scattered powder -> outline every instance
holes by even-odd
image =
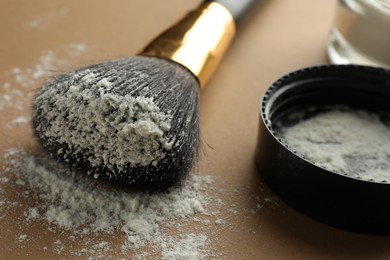
[[[281,134],[286,143],[299,154],[321,166],[344,175],[370,180],[390,182],[390,177],[389,173],[390,165],[390,128],[384,124],[378,115],[359,110],[336,110],[320,113],[318,115],[302,121],[295,125],[282,129]]]
[[[19,116],[15,118],[10,122],[5,125],[8,129],[11,129],[16,126],[28,125],[30,122],[30,117],[28,116]]]
[[[17,240],[19,241],[17,242],[24,242],[27,238],[28,236],[25,234],[23,234],[19,236]]]
[[[34,18],[30,20],[25,24],[25,28],[28,29],[36,29],[41,28],[41,29],[47,26],[52,25],[54,21],[57,21],[61,19],[59,18],[65,17],[68,13],[68,9],[64,7],[63,8],[50,10],[49,12],[45,13]]]
[[[55,51],[43,51],[42,55],[38,58],[38,62],[30,68],[21,68],[15,67],[7,71],[5,71],[3,76],[8,79],[7,82],[0,84],[0,113],[9,108],[16,117],[7,122],[1,120],[2,124],[6,125],[7,128],[11,128],[16,125],[25,125],[30,122],[30,115],[26,115],[25,111],[31,106],[31,102],[25,102],[35,94],[31,89],[37,88],[39,84],[45,78],[52,75],[52,71],[56,70],[69,64],[70,60],[81,56],[86,50],[86,45],[83,43],[69,43],[59,48]]]
[[[16,153],[13,149],[7,157],[16,178],[15,182],[25,186],[30,190],[34,190],[40,202],[37,207],[28,208],[25,214],[27,220],[43,220],[74,234],[68,239],[74,241],[76,236],[84,236],[92,234],[116,234],[120,231],[124,236],[122,251],[138,249],[147,246],[151,246],[153,251],[162,253],[162,259],[202,259],[212,254],[206,247],[209,243],[207,235],[191,233],[175,238],[162,232],[163,227],[173,227],[178,220],[191,221],[190,215],[209,215],[206,209],[212,198],[202,193],[213,183],[212,177],[192,175],[182,187],[172,188],[169,192],[155,194],[127,192],[118,188],[107,187],[83,174],[72,172],[48,158],[28,155],[23,152]],[[82,255],[86,253],[102,254],[111,250],[111,245],[104,240],[94,244],[89,251],[75,251],[72,255]],[[54,250],[59,254],[65,249],[65,245],[60,239],[54,242]],[[18,241],[25,241],[28,235],[19,236]]]
[[[27,210],[29,211],[28,212],[27,219],[36,219],[40,217],[40,212],[39,214],[38,208],[31,208]]]
[[[5,83],[1,86],[1,88],[0,93],[4,93],[0,96],[0,113],[3,109],[11,107],[15,110],[19,111],[23,109],[24,105],[24,104],[21,100],[22,95],[23,97],[23,92],[22,92],[11,87],[11,85],[9,82]]]
[[[42,55],[39,58],[39,62],[34,65],[33,67],[24,69],[16,67],[11,70],[11,72],[16,83],[17,83],[23,87],[30,87],[34,85],[41,79],[50,76],[53,70],[67,64],[69,60],[79,56],[86,51],[86,45],[83,43],[71,43],[58,50],[57,52],[53,51],[44,51]],[[63,56],[61,55],[66,55],[68,59],[59,59],[58,56]]]
[[[57,240],[52,244],[54,245],[54,249],[57,253],[58,254],[60,255],[63,250],[64,250],[64,246],[62,241],[61,240]]]
[[[222,257],[223,253],[214,251],[214,242],[209,237],[210,225],[237,230],[237,227],[228,223],[226,218],[222,218],[219,209],[226,209],[226,213],[230,212],[229,207],[234,208],[234,215],[242,213],[241,208],[234,204],[230,205],[218,197],[209,195],[213,189],[214,181],[212,177],[191,175],[183,186],[174,188],[165,193],[136,193],[102,183],[84,174],[73,172],[45,156],[35,156],[16,149],[10,149],[4,156],[7,163],[0,185],[0,191],[7,187],[17,187],[14,194],[9,198],[0,197],[5,202],[0,209],[0,216],[14,208],[23,209],[19,232],[15,239],[21,248],[25,248],[36,239],[36,233],[27,233],[30,226],[40,223],[41,231],[52,233],[52,245],[42,247],[42,251],[50,251],[62,256],[89,257],[96,259],[108,259],[119,253],[125,258],[130,253],[134,259],[150,259],[158,256],[162,259],[201,259]],[[256,213],[266,204],[275,203],[275,198],[256,196],[255,209],[245,211],[250,216]],[[170,230],[185,230],[190,227],[188,232],[171,233]],[[231,193],[233,197],[241,196],[242,192]],[[75,241],[79,247],[71,246]],[[220,190],[222,194],[227,190]]]
[[[162,259],[170,260],[175,259],[203,259],[205,255],[208,255],[207,250],[203,249],[209,242],[207,236],[201,234],[197,235],[192,233],[181,236],[179,240],[168,241],[162,244]]]
[[[21,124],[28,123],[29,121],[29,119],[23,116],[20,116],[16,118],[11,122],[14,124]]]

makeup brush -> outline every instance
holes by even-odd
[[[199,93],[215,70],[234,37],[237,22],[247,11],[253,0],[205,1],[196,9],[187,14],[183,19],[152,41],[138,56],[120,59],[90,66],[58,76],[48,81],[37,94],[34,101],[32,123],[34,133],[44,150],[54,159],[67,164],[74,169],[86,172],[96,178],[101,178],[139,189],[164,189],[178,183],[186,177],[197,160],[199,145]]]

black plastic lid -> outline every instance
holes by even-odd
[[[285,202],[302,213],[319,221],[333,226],[357,232],[386,235],[390,233],[390,184],[385,182],[348,177],[320,167],[299,155],[288,147],[277,135],[275,131],[277,127],[276,123],[289,113],[312,106],[346,105],[351,107],[374,112],[390,112],[390,71],[384,69],[353,65],[324,65],[303,69],[290,73],[273,83],[264,94],[261,103],[261,117],[259,127],[259,134],[256,158],[258,167],[265,181],[276,194]]]

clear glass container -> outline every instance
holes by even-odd
[[[328,44],[328,53],[330,61],[335,64],[360,64],[390,68],[390,0],[339,0],[333,29],[331,31]]]

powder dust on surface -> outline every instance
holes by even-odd
[[[88,51],[85,43],[70,43],[58,50],[44,52],[32,68],[14,68],[3,73],[0,88],[0,115],[7,115],[6,119],[1,121],[1,130],[8,138],[2,139],[0,161],[3,165],[0,174],[0,240],[13,240],[10,247],[5,248],[2,254],[22,257],[33,249],[35,257],[56,256],[61,257],[86,257],[94,259],[126,258],[141,259],[159,258],[164,259],[189,259],[228,258],[220,246],[220,233],[230,229],[236,232],[240,229],[231,223],[234,219],[253,216],[265,205],[278,205],[275,199],[256,197],[253,208],[246,208],[226,200],[228,193],[233,197],[241,196],[241,191],[223,187],[223,183],[213,177],[195,173],[190,176],[183,186],[174,188],[163,194],[134,193],[100,183],[95,179],[73,172],[44,156],[32,136],[30,111],[31,101],[37,88],[55,70],[64,66],[73,59],[81,57]],[[12,136],[21,136],[17,141]]]

